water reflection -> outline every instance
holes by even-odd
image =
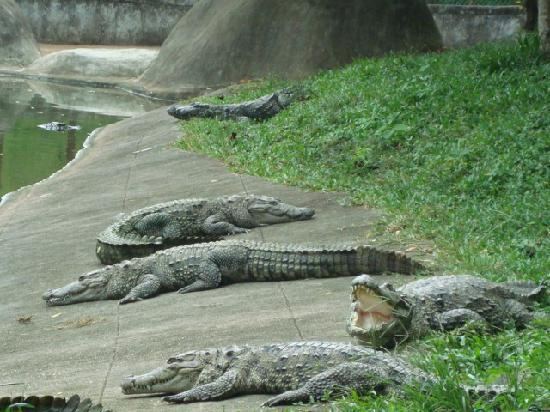
[[[103,89],[87,88],[59,85],[61,84],[27,81],[28,85],[32,90],[35,95],[40,95],[46,102],[59,108],[63,108],[75,111],[99,113],[109,115],[126,117],[152,110],[163,105],[168,105],[167,101],[163,103],[114,89]]]
[[[94,129],[117,121],[125,117],[145,112],[167,103],[152,101],[125,93],[112,90],[80,88],[0,77],[0,196],[23,186],[42,180],[61,168],[74,158],[86,138]],[[47,123],[57,121],[81,126],[81,130],[69,130],[61,132],[48,131],[38,128],[39,124]]]

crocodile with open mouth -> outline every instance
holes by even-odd
[[[450,330],[460,327],[469,322],[475,321],[492,328],[501,328],[512,322],[517,327],[523,327],[539,314],[531,311],[532,304],[546,295],[546,286],[527,282],[509,282],[497,283],[479,277],[468,275],[435,276],[420,279],[396,289],[389,283],[379,284],[372,276],[360,275],[353,279],[351,297],[351,314],[347,325],[348,333],[357,338],[359,343],[375,347],[392,347],[411,338],[417,338],[426,334],[431,330]]]
[[[287,204],[276,198],[262,195],[249,194],[228,196],[212,199],[185,199],[162,203],[137,210],[121,218],[101,233],[97,239],[96,253],[102,264],[117,263],[125,259],[145,256],[159,250],[179,245],[205,242],[223,239],[224,235],[242,233],[251,228],[268,225],[310,219],[315,213],[314,209]]]
[[[142,300],[166,292],[179,290],[179,294],[216,288],[225,283],[260,281],[275,281],[346,276],[351,276],[363,273],[378,274],[388,272],[411,274],[424,267],[402,252],[381,250],[369,245],[331,247],[282,244],[244,240],[224,240],[215,242],[181,246],[161,251],[146,257],[129,260],[81,275],[78,280],[58,289],[49,290],[42,296],[48,305],[66,305],[85,301],[119,299],[121,304]]]

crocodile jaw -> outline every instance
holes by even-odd
[[[60,288],[54,289],[50,289],[42,295],[42,299],[45,300],[48,306],[55,306],[68,305],[87,301],[102,300],[107,298],[107,279],[98,272],[91,272],[80,277],[78,281],[72,282]]]
[[[145,374],[127,377],[122,380],[121,385],[122,392],[127,395],[135,394],[154,393],[179,393],[191,389],[195,384],[198,378],[201,369],[196,367],[196,364],[186,366],[185,363],[189,364],[191,362],[181,362],[171,364],[165,367],[157,368]]]
[[[367,275],[362,275],[353,279],[352,284],[351,303],[351,313],[347,325],[347,330],[350,335],[356,337],[360,343],[374,347],[391,346],[397,344],[396,340],[406,334],[406,327],[409,321],[406,316],[409,312],[408,303],[397,294],[391,285],[383,285],[379,286],[373,278]]]
[[[353,312],[351,322],[352,326],[363,330],[366,332],[370,332],[382,330],[385,326],[393,322],[395,319],[393,315],[393,307],[385,300],[370,289],[360,286],[355,286],[352,292],[353,296],[352,302]]]

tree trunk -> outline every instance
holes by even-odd
[[[538,9],[538,5],[537,7],[538,0],[523,0],[523,6],[525,10],[526,18],[524,25],[524,30],[529,31],[534,31],[537,29]]]
[[[541,51],[546,55],[550,55],[550,0],[538,0],[538,26],[539,30],[540,42]]]

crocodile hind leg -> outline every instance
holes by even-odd
[[[149,274],[141,277],[139,284],[133,288],[131,290],[124,298],[119,301],[119,304],[125,304],[145,299],[154,296],[158,294],[161,287],[160,279],[156,275]]]
[[[534,318],[534,314],[528,310],[526,306],[520,302],[514,299],[507,299],[502,306],[502,314],[504,314],[504,319],[508,319],[514,322],[516,327],[524,327]]]
[[[439,314],[436,319],[437,324],[436,326],[440,329],[444,331],[448,331],[460,328],[471,322],[475,322],[481,325],[486,326],[486,321],[481,315],[476,312],[469,309],[464,308],[460,308],[447,311]]]
[[[164,397],[163,400],[173,403],[186,403],[221,399],[234,394],[237,392],[236,386],[238,374],[237,370],[230,370],[214,381],[210,383],[197,386],[189,390],[170,396]]]
[[[221,284],[222,275],[218,267],[213,261],[207,261],[200,264],[198,270],[198,279],[189,285],[180,289],[179,289],[178,293],[183,294],[198,291],[217,288]]]
[[[356,362],[349,362],[337,366],[327,370],[314,376],[298,389],[294,390],[290,390],[271,398],[262,405],[271,407],[279,405],[296,403],[301,402],[307,402],[311,399],[316,401],[325,399],[328,397],[340,397],[355,391],[361,394],[371,391],[378,393],[386,393],[389,391],[399,389],[392,387],[388,372],[374,366]]]
[[[203,229],[207,234],[214,235],[224,235],[231,234],[246,233],[247,229],[236,226],[227,221],[227,220],[224,216],[216,215],[212,215],[205,220],[203,224]]]

